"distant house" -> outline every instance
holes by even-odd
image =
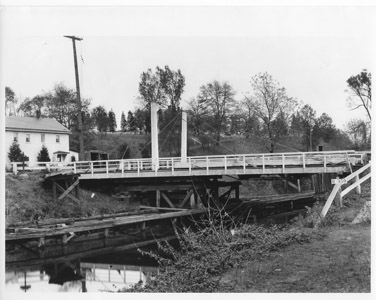
[[[57,121],[51,118],[39,118],[25,117],[7,116],[5,124],[6,137],[6,165],[8,169],[10,166],[10,162],[8,156],[9,148],[15,140],[19,144],[20,148],[29,159],[29,166],[35,165],[37,162],[37,157],[43,145],[48,149],[51,161],[60,162],[69,162],[73,160],[78,160],[78,156],[77,152],[69,151],[69,136],[71,132]]]

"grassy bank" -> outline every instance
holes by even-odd
[[[124,211],[126,208],[122,202],[107,195],[99,193],[92,193],[91,191],[80,189],[80,203],[78,204],[72,201],[67,197],[59,201],[53,200],[52,189],[43,183],[44,172],[28,172],[20,175],[7,174],[5,182],[5,195],[6,203],[5,207],[6,215],[6,226],[21,222],[31,222],[43,219],[85,217],[97,215],[114,213]]]
[[[298,217],[288,225],[267,227],[249,224],[239,226],[234,230],[226,229],[213,219],[209,218],[201,229],[195,232],[186,227],[180,234],[180,250],[176,250],[166,243],[159,244],[159,253],[143,253],[154,258],[160,263],[161,273],[147,285],[140,284],[122,292],[290,292],[370,292],[370,222],[359,224],[351,224],[366,202],[370,199],[370,183],[364,185],[362,195],[350,194],[345,198],[343,208],[332,207],[323,223],[317,228],[313,228],[323,204],[315,205],[305,217]]]

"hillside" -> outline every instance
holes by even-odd
[[[256,137],[239,135],[223,136],[218,147],[214,140],[208,137],[204,138],[193,135],[188,135],[188,156],[217,155],[245,154],[254,153],[268,153],[267,147]],[[90,148],[87,150],[96,150],[108,152],[110,159],[116,159],[121,157],[124,153],[125,148],[130,152],[130,158],[139,158],[143,157],[142,152],[146,150],[146,155],[150,156],[150,135],[118,132],[114,133],[99,133],[91,135]],[[305,151],[308,149],[302,149],[296,141],[292,137],[287,137],[275,146],[275,152],[298,152]],[[338,143],[333,144],[329,143],[323,143],[323,149],[328,151],[337,150],[347,150],[349,145]],[[160,153],[160,157],[175,157],[180,155],[172,153],[172,155],[167,151],[166,146],[162,137],[159,138]]]
[[[51,188],[46,187],[43,182],[44,173],[40,172],[31,172],[16,176],[12,174],[7,174],[5,182],[5,195],[6,203],[5,207],[6,217],[6,226],[20,222],[33,222],[41,219],[85,217],[97,215],[114,213],[123,211],[127,209],[122,202],[110,196],[95,192],[95,194],[88,190],[80,189],[80,206],[66,198],[59,201],[54,201]]]

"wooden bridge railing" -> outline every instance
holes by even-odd
[[[160,158],[155,162],[151,158],[139,159],[111,160],[97,161],[81,161],[73,163],[73,172],[94,176],[101,174],[108,177],[113,176],[113,173],[118,173],[118,177],[137,177],[142,176],[146,173],[151,176],[165,176],[167,171],[172,176],[181,174],[188,175],[239,174],[247,174],[247,170],[254,169],[258,169],[260,173],[268,173],[272,170],[278,168],[284,173],[287,168],[299,168],[306,169],[314,167],[321,167],[325,172],[327,168],[340,165],[345,166],[349,166],[358,162],[362,158],[356,155],[355,151],[333,151],[329,152],[299,152],[289,153],[255,154],[228,155],[198,156],[183,158],[179,157],[165,158]]]
[[[300,168],[308,171],[309,168],[321,168],[319,172],[326,172],[328,168],[335,166],[349,166],[362,162],[364,155],[353,151],[327,151],[323,152],[307,152],[273,153],[247,154],[200,156],[196,156],[184,158],[179,157],[163,158],[154,161],[150,158],[138,159],[110,160],[88,161],[82,161],[67,163],[44,163],[46,169],[71,170],[75,173],[79,173],[87,177],[110,177],[115,175],[118,177],[166,176],[167,171],[171,176],[178,175],[207,175],[230,174],[246,174],[253,170],[257,169],[257,173],[261,174],[266,173],[285,173],[287,168]],[[19,163],[13,163],[13,170],[16,171],[19,167]],[[31,166],[26,169],[34,168]]]
[[[359,195],[361,191],[360,185],[365,181],[371,177],[371,171],[370,173],[371,166],[371,162],[370,162],[355,172],[342,179],[334,179],[333,182],[335,184],[332,191],[327,200],[320,214],[321,220],[324,219],[332,203],[337,195],[339,196],[339,201],[341,207],[342,205],[342,198],[348,193],[355,188]],[[356,179],[352,184],[342,191],[342,185],[349,183],[350,181]],[[369,171],[363,177],[359,178],[360,174],[365,173],[363,172]]]

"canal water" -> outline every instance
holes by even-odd
[[[94,292],[116,292],[124,288],[128,288],[141,281],[143,285],[158,274],[158,270],[157,263],[149,257],[143,256],[135,249],[126,251],[113,253],[94,257],[83,257],[74,261],[65,261],[53,264],[34,266],[26,266],[12,270],[6,269],[5,288],[5,293],[30,293],[53,292],[69,292],[80,293],[85,292],[89,293]],[[153,246],[142,250],[154,250]]]

